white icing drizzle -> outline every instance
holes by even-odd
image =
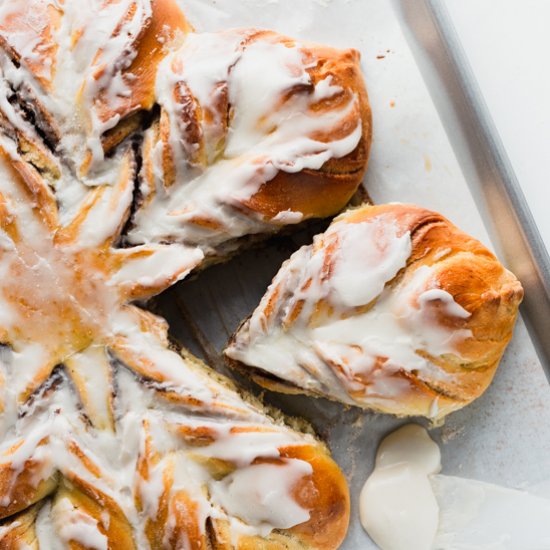
[[[288,444],[292,441],[298,443],[300,438],[293,436],[291,432],[280,432],[275,430],[255,431],[251,425],[248,431],[235,431],[231,425],[222,426],[206,423],[202,423],[216,431],[216,441],[205,447],[195,450],[198,455],[217,458],[230,461],[240,467],[245,467],[251,465],[255,458],[259,456],[266,458],[279,458],[279,453],[277,449]],[[239,428],[246,430],[246,425]]]
[[[64,498],[57,502],[55,506],[55,512],[60,515],[59,520],[59,525],[57,531],[62,541],[67,543],[72,542],[78,543],[90,550],[108,550],[109,547],[107,538],[98,528],[98,522],[89,516],[79,511],[68,499]]]
[[[274,528],[285,529],[309,520],[309,512],[298,505],[291,495],[294,487],[298,481],[311,474],[312,468],[310,464],[301,460],[287,459],[281,464],[276,465],[267,463],[256,464],[237,470],[219,482],[211,482],[210,487],[213,501],[218,503],[231,515],[239,518],[251,526],[259,528],[260,532],[266,535]]]
[[[41,508],[36,518],[35,527],[36,536],[40,546],[39,547],[40,550],[66,550],[65,546],[54,531],[54,527],[51,520],[51,502],[46,502]]]
[[[289,210],[280,212],[271,219],[271,223],[285,225],[289,225],[299,223],[303,220],[304,217],[302,213]]]
[[[360,509],[361,521],[366,531],[382,550],[505,550],[542,549],[550,547],[550,500],[519,491],[473,480],[438,474],[441,468],[439,448],[421,426],[411,424],[400,428],[385,438],[379,446],[375,466],[360,495]]]
[[[171,278],[173,273],[179,273],[177,280],[185,278],[189,273],[191,267],[199,264],[205,255],[198,249],[193,249],[180,245],[172,244],[165,246],[160,245],[132,247],[131,254],[137,259],[128,261],[111,277],[109,284],[124,289],[130,289],[136,286],[147,288],[155,288],[162,284],[167,278]]]
[[[351,307],[368,304],[382,293],[387,282],[391,280],[405,264],[411,253],[411,240],[408,232],[398,237],[396,224],[364,223],[355,223],[340,227],[338,235],[338,247],[335,254],[335,266],[330,283],[339,300],[344,306]]]
[[[95,420],[98,426],[105,429],[111,428],[110,410],[112,399],[112,378],[110,361],[106,349],[101,346],[91,346],[82,352],[72,355],[64,364],[70,371],[74,380],[78,381],[77,388],[81,400],[85,405],[86,409]]]
[[[313,86],[307,69],[317,63],[309,59],[300,44],[291,45],[279,43],[271,36],[249,39],[257,30],[239,30],[213,34],[209,33],[190,35],[181,49],[167,57],[160,66],[157,79],[157,98],[169,121],[169,137],[166,143],[160,141],[155,145],[151,159],[155,182],[145,181],[142,187],[145,202],[134,218],[134,226],[129,235],[130,242],[137,243],[173,240],[200,245],[208,253],[225,241],[248,234],[269,231],[284,223],[297,223],[304,218],[300,212],[281,212],[271,220],[263,220],[257,215],[248,214],[244,205],[260,188],[263,183],[271,180],[281,171],[292,173],[307,169],[317,170],[329,159],[342,157],[353,151],[359,142],[362,130],[360,118],[343,138],[325,141],[314,138],[317,133],[339,126],[358,106],[354,93],[346,105],[338,109],[313,112],[311,106],[344,90],[331,84],[331,76]],[[177,174],[175,184],[166,188],[163,164],[167,146]],[[223,93],[228,96],[230,127],[225,130],[226,108]],[[207,228],[196,219],[211,221]],[[184,95],[178,102],[175,92]],[[196,132],[189,131],[196,124]]]
[[[122,0],[107,3],[100,0],[86,0],[59,2],[55,0],[34,0],[34,5],[24,12],[26,24],[13,30],[8,22],[15,12],[20,14],[22,7],[15,2],[4,2],[0,9],[0,22],[7,25],[0,32],[20,56],[20,65],[5,65],[5,75],[14,88],[41,104],[54,120],[61,138],[60,149],[78,171],[89,151],[92,156],[92,169],[105,169],[101,139],[103,134],[119,122],[122,102],[133,93],[129,86],[130,74],[122,75],[136,56],[134,43],[152,13],[151,0]],[[48,9],[60,15],[60,23],[56,27],[50,22]]]
[[[320,392],[345,402],[380,406],[394,412],[401,411],[400,396],[409,389],[408,381],[393,377],[398,370],[415,371],[434,380],[448,380],[450,376],[418,351],[434,356],[457,353],[457,345],[470,336],[470,330],[446,327],[438,319],[441,314],[458,321],[468,318],[470,314],[454,301],[450,294],[439,288],[434,267],[425,265],[415,269],[396,284],[390,283],[406,264],[411,252],[410,233],[399,234],[395,222],[382,216],[360,223],[346,223],[345,215],[324,234],[316,237],[313,245],[301,248],[282,267],[256,311],[225,352],[229,357],[271,373],[306,389]],[[276,310],[267,321],[264,312],[267,306],[273,307],[273,293],[277,293]],[[330,276],[326,276],[326,265],[330,265]],[[299,306],[297,318],[290,318]],[[330,308],[328,315],[323,313],[323,307]],[[436,416],[441,411],[431,407]]]
[[[138,297],[163,289],[163,281],[178,281],[202,260],[202,252],[179,247],[152,246],[145,250],[139,248],[127,253],[123,250],[113,252],[114,257],[126,258],[125,254],[131,254],[118,270],[109,273],[107,264],[105,272],[93,267],[96,256],[105,259],[105,251],[92,249],[100,246],[120,223],[124,210],[110,195],[117,192],[117,187],[105,187],[100,199],[90,210],[98,209],[110,222],[98,225],[104,229],[94,232],[87,222],[82,225],[73,240],[65,245],[56,243],[24,197],[22,190],[13,184],[13,174],[0,164],[1,181],[0,190],[18,224],[19,240],[2,255],[2,266],[14,281],[11,292],[2,301],[2,328],[13,342],[12,365],[6,365],[5,377],[10,380],[11,399],[17,399],[42,368],[53,360],[63,361],[75,353],[82,352],[93,337],[100,346],[120,337],[148,340],[148,336],[140,329],[139,322],[130,310],[126,311],[122,303],[127,299],[126,292],[138,287],[144,290]],[[153,355],[158,347],[158,369],[165,368],[165,374],[173,377],[173,383],[181,382],[185,388],[195,389],[205,400],[209,401],[211,384],[205,384],[206,375],[196,376],[194,385],[181,368],[181,358],[153,339],[149,351],[142,342],[133,348],[136,354],[143,348],[143,353]],[[32,296],[34,308],[19,310],[16,306],[21,300],[24,304],[25,296]],[[76,330],[86,334],[82,343],[76,348],[66,344],[74,340]],[[87,271],[85,279],[79,276],[83,269]],[[93,391],[93,379],[88,380]]]

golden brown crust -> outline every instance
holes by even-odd
[[[23,510],[40,501],[56,490],[58,483],[58,477],[55,471],[48,475],[49,465],[41,459],[31,456],[15,462],[13,456],[17,456],[17,452],[26,442],[22,440],[11,448],[2,456],[3,462],[0,466],[0,495],[4,495],[0,502],[0,519],[6,518]],[[38,449],[47,443],[46,437],[36,445]]]
[[[0,22],[0,46],[10,54],[18,63],[24,61],[33,75],[46,90],[52,89],[52,76],[55,71],[55,57],[59,45],[55,42],[54,35],[60,26],[62,18],[62,10],[50,0],[27,0],[24,2],[12,3],[11,8]],[[32,51],[25,52],[27,44],[20,48],[21,42],[12,38],[19,36],[24,37],[29,36],[28,43],[32,45]]]
[[[109,549],[123,549],[133,550],[137,548],[134,540],[132,528],[121,509],[115,501],[92,485],[81,479],[74,477],[71,481],[65,480],[56,493],[52,507],[52,514],[54,523],[58,529],[62,529],[64,524],[68,521],[67,514],[73,511],[96,525],[99,533],[106,539]],[[66,541],[71,550],[89,550],[89,546],[69,537]]]
[[[386,377],[401,388],[398,397],[373,400],[364,397],[364,389],[347,390],[352,402],[364,407],[400,415],[421,415],[439,418],[466,405],[481,395],[491,382],[503,353],[511,337],[523,290],[515,276],[503,267],[493,254],[477,240],[463,232],[440,214],[410,204],[388,204],[376,206],[364,206],[347,212],[336,219],[337,223],[352,224],[382,219],[386,225],[396,224],[398,237],[410,233],[412,248],[407,263],[386,286],[394,293],[412,280],[420,267],[430,268],[429,280],[409,298],[414,302],[425,289],[434,288],[447,292],[467,313],[466,317],[448,315],[444,302],[438,299],[429,302],[430,318],[447,331],[469,335],[457,339],[454,353],[432,354],[420,348],[415,352],[440,369],[437,379],[422,371],[399,369]],[[338,399],[312,387],[305,390],[291,378],[278,378],[276,364],[269,373],[228,356],[228,364],[232,367],[250,371],[254,380],[265,388],[286,393],[304,393]],[[278,326],[281,322],[277,316],[288,297],[284,265],[254,316],[261,312],[264,326]],[[373,308],[375,302],[339,313],[324,298],[313,307],[309,323],[322,326],[335,316],[352,317]],[[338,241],[322,236],[315,240],[314,250],[324,250],[325,257],[320,278],[331,278],[338,251]],[[283,330],[291,334],[306,304],[301,299],[287,312]],[[228,350],[243,346],[246,350],[249,324],[246,320],[229,341]],[[339,364],[325,357],[327,363],[339,377],[347,378],[349,374]],[[372,383],[369,373],[354,376],[353,383],[367,387]],[[386,359],[379,356],[377,369],[383,368]]]
[[[310,517],[308,521],[289,529],[277,529],[266,537],[241,535],[236,548],[243,549],[261,548],[272,549],[326,549],[339,547],[346,534],[349,521],[350,509],[349,491],[346,480],[341,470],[330,456],[328,450],[321,441],[315,440],[307,444],[299,443],[285,447],[279,447],[280,458],[257,458],[253,463],[283,464],[285,460],[292,459],[302,460],[311,465],[312,471],[311,475],[302,478],[293,491],[292,496],[300,506],[309,511]],[[231,433],[235,435],[245,433],[277,433],[277,426],[285,425],[301,432],[314,433],[304,420],[285,417],[280,411],[263,407],[264,413],[273,416],[274,425],[236,426],[231,429]],[[215,431],[207,427],[192,428],[180,425],[175,428],[175,432],[191,447],[203,449],[216,442]],[[206,532],[213,547],[227,549],[232,548],[236,536],[226,521],[217,520],[207,524]],[[236,467],[231,461],[221,461],[215,458],[206,458],[197,454],[194,458],[207,465],[216,479],[221,479],[234,471]],[[244,398],[261,406],[257,399],[251,394],[243,394]],[[185,495],[185,505],[194,509],[191,495]],[[148,451],[154,463],[158,458],[149,446]],[[224,377],[221,382],[229,383]],[[171,485],[167,480],[165,487]],[[200,364],[197,358],[192,359]]]
[[[312,473],[298,481],[291,495],[302,508],[309,511],[310,517],[307,521],[289,529],[276,529],[266,536],[246,534],[232,528],[225,519],[209,519],[206,525],[201,524],[200,506],[196,500],[197,496],[182,489],[173,491],[175,465],[178,459],[176,452],[166,460],[168,464],[163,471],[163,490],[156,515],[153,519],[148,519],[145,528],[147,538],[152,548],[162,548],[161,541],[168,541],[168,548],[178,549],[178,541],[188,540],[191,548],[199,550],[210,548],[228,550],[232,548],[243,550],[262,548],[269,550],[298,550],[313,549],[326,550],[337,548],[345,538],[350,514],[349,493],[346,481],[341,471],[321,444],[298,444],[279,448],[280,458],[257,458],[252,464],[264,464],[283,465],[287,459],[301,460],[311,465]],[[207,428],[190,429],[179,425],[176,430],[188,446],[203,449],[214,443],[216,439],[215,431]],[[162,458],[154,449],[150,437],[146,437],[144,451],[138,463],[139,483],[147,483],[152,474],[152,470]],[[195,459],[208,468],[214,478],[221,479],[235,471],[236,465],[231,462],[196,454]],[[244,428],[234,427],[230,433],[275,433],[277,428],[268,426],[251,426]],[[142,509],[143,503],[138,498],[138,509]]]
[[[505,268],[491,252],[477,240],[459,229],[443,216],[428,210],[408,205],[382,205],[369,208],[368,216],[374,216],[387,212],[394,217],[403,231],[411,231],[413,247],[404,277],[410,276],[421,265],[435,266],[433,278],[438,281],[438,287],[447,292],[470,314],[467,320],[458,323],[441,313],[439,322],[455,329],[464,329],[472,331],[472,337],[464,339],[456,345],[459,355],[448,355],[441,359],[430,357],[444,371],[452,374],[451,381],[442,382],[413,380],[419,383],[418,391],[422,393],[434,392],[459,404],[465,404],[480,396],[491,382],[503,353],[511,338],[519,306],[523,296],[522,286],[515,276]],[[359,215],[358,221],[366,218]]]
[[[151,0],[151,15],[145,18],[139,33],[132,37],[124,25],[140,11],[137,0],[129,2],[127,11],[123,14],[110,39],[117,39],[126,32],[131,44],[119,53],[123,56],[131,55],[130,62],[126,59],[110,60],[107,67],[102,58],[104,45],[91,43],[85,46],[98,48],[90,67],[81,67],[81,71],[91,70],[93,79],[100,83],[106,71],[114,70],[113,65],[121,65],[118,87],[125,86],[131,92],[118,95],[108,86],[98,86],[92,98],[83,83],[79,96],[75,98],[75,110],[68,118],[79,117],[81,126],[94,125],[89,119],[93,110],[101,125],[119,117],[116,126],[108,130],[102,138],[102,145],[106,155],[129,135],[141,127],[143,117],[139,112],[151,110],[155,102],[155,80],[159,64],[171,48],[177,47],[192,29],[175,0]],[[59,68],[57,64],[60,47],[59,34],[65,15],[63,3],[58,3],[51,0],[23,0],[0,17],[0,46],[19,67],[21,63],[37,82],[37,87],[25,82],[11,83],[16,89],[18,100],[32,116],[32,121],[46,136],[53,146],[57,146],[64,131],[63,121],[59,120],[57,114],[49,110],[44,95],[63,95],[64,91],[53,90]],[[22,135],[21,139],[31,161],[38,161],[40,167],[47,159],[41,150],[45,147],[38,136]],[[86,29],[91,29],[92,39],[97,25],[101,24],[100,18],[96,21],[82,21],[83,29],[74,29],[70,38],[72,51],[83,46],[78,44]],[[80,169],[83,175],[92,161],[92,154],[89,150]],[[106,0],[102,5],[105,10],[118,4],[118,0]],[[80,113],[76,108],[80,103]],[[75,79],[82,75],[74,74]],[[17,134],[22,134],[18,127]]]
[[[310,447],[293,447],[283,450],[282,456],[288,458],[295,458],[307,461],[314,469],[310,480],[303,481],[295,490],[295,496],[298,502],[305,508],[310,510],[310,520],[291,529],[291,533],[310,547],[326,550],[340,546],[346,536],[350,514],[350,500],[346,481],[341,471],[334,461],[326,454],[320,453],[318,449]]]
[[[36,517],[40,508],[40,504],[29,508],[21,513],[11,517],[0,525],[0,548],[8,550],[39,550],[35,527]]]
[[[236,55],[238,60],[228,68],[209,94],[199,84],[195,90],[186,80],[187,56],[196,49],[203,56],[212,43],[198,39],[183,47],[163,65],[161,82],[166,84],[159,93],[160,117],[146,132],[142,149],[143,160],[142,179],[143,199],[136,210],[130,235],[131,242],[144,242],[144,232],[152,232],[146,238],[161,242],[184,241],[202,246],[210,258],[219,258],[244,245],[240,231],[246,234],[275,233],[287,225],[314,218],[324,218],[341,211],[357,192],[366,171],[372,136],[372,115],[356,49],[340,50],[311,43],[299,42],[274,32],[251,29],[239,29],[216,34],[211,39],[223,53],[220,64]],[[275,151],[273,159],[262,147],[236,153],[226,148],[230,135],[232,147],[238,150],[249,130],[239,129],[239,108],[228,100],[239,86],[252,87],[254,83],[230,78],[240,63],[246,67],[246,53],[257,45],[263,48],[280,63],[286,63],[277,46],[295,48],[302,60],[306,83],[273,89],[271,102],[257,108],[258,143],[268,142],[274,136],[288,132],[297,145]],[[214,187],[208,177],[223,162],[227,163],[228,179],[226,192],[223,184]],[[154,215],[155,208],[164,208],[171,223],[155,232],[147,218]],[[318,155],[316,146],[328,160],[318,162],[319,168],[308,168],[307,157]],[[305,120],[305,127],[286,129],[285,121],[294,117]],[[163,193],[159,186],[169,189],[175,199],[162,205]],[[285,117],[269,119],[271,111],[293,113]],[[196,197],[182,192],[190,180]],[[212,55],[221,55],[214,47]],[[201,186],[205,187],[204,196],[200,194]],[[300,169],[295,168],[302,163],[306,165]]]
[[[340,211],[350,200],[363,180],[367,166],[372,139],[372,113],[359,63],[361,55],[355,50],[339,50],[315,44],[306,44],[307,52],[318,61],[316,65],[308,70],[314,84],[331,76],[333,85],[339,86],[346,92],[328,100],[320,101],[315,108],[319,111],[331,110],[338,107],[341,102],[354,92],[358,98],[358,112],[350,113],[348,121],[338,128],[327,129],[327,139],[337,139],[339,133],[344,135],[358,118],[362,126],[361,138],[355,150],[343,157],[330,159],[318,170],[304,170],[298,173],[279,172],[271,181],[265,183],[244,205],[269,220],[279,213],[288,210],[302,212],[305,219],[327,217]],[[294,42],[286,37],[277,37],[280,42]]]
[[[108,96],[108,92],[104,90],[99,97],[101,120],[108,120],[118,113],[122,117],[139,110],[150,110],[155,102],[155,82],[158,66],[169,50],[182,43],[186,34],[191,32],[192,28],[175,0],[152,0],[152,13],[134,45],[136,55],[131,64],[123,71],[123,75],[133,75],[127,82],[131,87],[131,93],[125,101],[121,101],[114,110]]]
[[[281,450],[281,457],[302,460],[310,464],[312,468],[312,474],[300,482],[293,491],[293,496],[300,505],[310,513],[310,520],[289,529],[277,529],[265,537],[245,534],[239,536],[236,546],[231,542],[236,538],[231,533],[228,522],[215,519],[211,524],[210,541],[214,549],[227,550],[234,548],[241,550],[251,550],[259,548],[266,550],[300,550],[313,549],[326,550],[338,548],[346,537],[350,514],[349,492],[345,478],[336,464],[320,446],[294,446]],[[267,462],[276,464],[278,461],[271,459],[265,459],[255,463]]]

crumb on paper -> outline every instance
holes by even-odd
[[[390,100],[389,104],[390,108],[394,108],[396,103],[395,100]]]
[[[442,431],[441,439],[445,444],[453,440],[457,437],[463,434],[464,430],[464,426],[457,427],[453,427],[445,426]]]
[[[424,155],[424,167],[426,172],[431,172],[432,168],[432,163],[430,158],[428,155]]]
[[[359,429],[363,427],[364,423],[364,416],[363,414],[359,414],[356,419],[352,422],[352,426],[355,428]]]
[[[385,55],[384,55],[380,54],[382,55],[378,55],[377,54],[376,59],[384,59],[385,57]]]

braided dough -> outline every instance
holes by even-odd
[[[420,415],[438,419],[478,398],[490,383],[512,332],[523,290],[518,280],[480,243],[460,230],[441,215],[413,205],[390,204],[353,209],[336,218],[326,233],[316,236],[312,245],[301,248],[282,266],[257,309],[236,333],[225,352],[231,362],[247,369],[260,384],[274,390],[311,393],[373,410],[401,415]]]
[[[341,51],[313,44],[301,43],[269,31],[241,29],[190,35],[182,47],[167,57],[160,66],[157,79],[157,96],[161,110],[160,119],[146,132],[143,148],[143,176],[140,188],[142,200],[138,207],[128,239],[133,244],[156,242],[181,242],[198,246],[209,256],[225,256],[238,247],[245,235],[276,232],[285,225],[293,225],[308,219],[329,216],[341,210],[356,192],[365,172],[371,138],[371,114],[359,66],[358,53],[353,50]]]

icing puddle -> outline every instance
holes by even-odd
[[[388,435],[379,446],[374,469],[364,486],[360,496],[360,511],[361,523],[374,542],[383,550],[550,550],[550,500],[524,492],[473,480],[439,474],[441,467],[441,456],[439,448],[422,426],[409,424]]]

